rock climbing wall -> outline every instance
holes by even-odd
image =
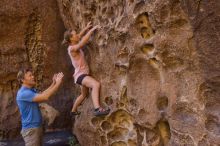
[[[164,145],[175,146],[217,146],[220,142],[220,113],[220,99],[220,61],[219,57],[220,47],[220,4],[218,0],[209,1],[205,0],[119,0],[106,1],[102,0],[45,0],[13,0],[9,1],[1,0],[0,5],[0,82],[0,139],[6,139],[18,136],[20,128],[19,113],[15,103],[15,98],[18,87],[16,75],[20,67],[29,65],[33,68],[37,82],[37,87],[41,90],[49,85],[54,72],[63,71],[65,75],[65,80],[62,87],[49,104],[59,111],[60,115],[48,129],[52,130],[57,129],[67,128],[74,124],[73,130],[82,146],[160,146]],[[74,71],[64,46],[60,45],[65,29],[74,29],[79,32],[90,20],[93,25],[101,25],[100,29],[95,32],[90,41],[84,49],[93,76],[101,82],[101,100],[104,106],[108,106],[112,109],[110,114],[105,117],[94,117],[92,113],[93,107],[90,95],[79,109],[83,113],[71,122],[68,112],[71,107],[71,97],[79,96],[79,88],[73,84],[73,80],[71,76]]]
[[[101,82],[101,101],[112,109],[111,113],[105,117],[93,117],[92,112],[93,107],[90,96],[79,109],[83,113],[76,118],[73,130],[77,136],[82,146],[153,146],[161,145],[182,146],[212,145],[217,146],[220,142],[219,102],[220,66],[219,51],[220,41],[219,37],[220,27],[220,3],[216,0],[211,1],[201,0],[196,1],[184,0],[125,0],[115,1],[93,0],[86,1],[84,0],[57,0],[62,18],[65,26],[68,29],[72,28],[78,31],[90,21],[95,25],[99,24],[102,28],[96,31],[85,50],[89,62],[92,75]]]
[[[63,86],[51,101],[48,103],[61,113],[54,124],[50,127],[51,130],[71,127],[70,119],[68,114],[71,107],[71,97],[73,97],[73,86],[71,74],[72,71],[70,59],[69,61],[66,54],[66,49],[61,47],[61,43],[64,30],[64,26],[59,13],[57,3],[52,0],[44,1],[40,0],[13,0],[9,1],[5,0],[1,0],[0,3],[0,74],[0,139],[6,139],[20,136],[20,127],[21,129],[20,115],[16,103],[16,94],[19,87],[16,77],[19,69],[26,66],[32,66],[36,78],[38,90],[44,90],[51,83],[52,77],[54,72],[63,71],[65,74],[65,81]]]

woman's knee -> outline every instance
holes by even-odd
[[[98,89],[99,87],[100,89],[101,83],[97,81],[96,85]]]
[[[100,82],[97,81],[93,83],[93,88],[100,88],[101,85]]]
[[[83,99],[87,97],[88,96],[88,92],[86,92],[82,94],[82,97]]]
[[[81,100],[85,98],[83,95],[84,94],[80,94],[77,99],[81,99]]]

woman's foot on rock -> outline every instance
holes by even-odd
[[[98,108],[93,111],[94,116],[101,116],[108,115],[110,113],[110,109],[109,108],[105,109],[101,107]]]

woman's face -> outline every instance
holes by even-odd
[[[73,30],[71,33],[72,34],[71,39],[70,37],[71,42],[76,43],[78,43],[80,39],[79,40],[79,36],[75,33],[77,32]]]

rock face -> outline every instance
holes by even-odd
[[[71,96],[73,96],[73,86],[70,68],[71,64],[67,57],[65,48],[61,48],[61,42],[64,30],[64,26],[59,13],[57,3],[52,0],[45,1],[41,0],[14,0],[10,1],[4,0],[0,0],[0,64],[1,68],[0,73],[0,139],[6,139],[18,136],[20,132],[20,115],[16,103],[16,95],[18,87],[18,83],[16,77],[18,71],[21,67],[30,66],[33,68],[36,78],[39,90],[45,89],[51,82],[52,77],[54,72],[63,71],[66,76],[66,80],[63,85],[63,87],[55,96],[53,100],[48,103],[61,113],[59,118],[55,119],[56,123],[47,128],[58,129],[71,127],[71,123],[68,114],[71,107]]]
[[[59,45],[64,31],[58,13],[60,13],[66,29],[74,29],[78,31],[90,21],[95,25],[99,24],[102,28],[97,31],[84,50],[89,63],[92,75],[101,82],[101,100],[104,105],[112,107],[111,113],[105,117],[93,117],[92,112],[93,107],[90,96],[79,109],[83,113],[76,118],[73,129],[82,146],[158,146],[162,145],[179,146],[206,146],[210,145],[217,146],[220,142],[220,113],[220,61],[219,57],[220,47],[220,3],[216,0],[211,1],[199,0],[193,2],[189,0],[127,0],[113,1],[91,0],[87,1],[81,0],[57,0],[58,10],[55,2],[49,1],[45,2],[41,1],[36,2],[32,0],[32,2],[24,1],[18,6],[27,7],[24,11],[13,10],[14,3],[10,3],[10,6],[4,7],[2,2],[0,11],[2,20],[0,24],[5,27],[0,29],[2,39],[0,40],[1,60],[2,69],[0,74],[1,82],[0,97],[5,100],[0,100],[1,108],[1,127],[7,126],[3,123],[6,118],[14,127],[18,127],[18,123],[12,122],[13,113],[18,118],[18,112],[15,108],[14,99],[17,86],[15,79],[16,72],[21,65],[30,63],[35,70],[40,89],[49,84],[49,78],[55,70],[63,70],[67,75],[67,79],[62,89],[55,98],[51,103],[59,112],[70,110],[64,105],[71,102],[64,97],[77,96],[79,91],[72,93],[76,89],[72,83],[71,75],[73,70],[65,50]],[[58,117],[62,122],[55,121],[54,127],[64,127],[68,125],[67,115]],[[9,17],[5,12],[10,10]],[[13,18],[17,18],[16,25]],[[39,9],[34,9],[37,5]]]
[[[112,111],[109,116],[97,118],[92,116],[92,103],[89,98],[81,108],[82,115],[76,118],[74,131],[83,146],[92,146],[97,145],[104,146],[108,145],[115,146],[126,146],[169,145],[176,146],[185,145],[189,146],[200,145],[217,145],[220,141],[220,131],[219,120],[220,102],[219,98],[220,92],[219,86],[220,82],[220,64],[219,53],[220,39],[219,35],[220,27],[220,3],[216,0],[211,2],[207,1],[173,0],[142,0],[100,1],[98,0],[82,1],[57,0],[59,4],[60,12],[66,28],[80,29],[90,21],[94,24],[98,24],[103,27],[96,32],[92,40],[87,46],[87,54],[89,54],[91,72],[94,77],[101,82],[102,87],[101,96],[102,102],[111,107]]]

